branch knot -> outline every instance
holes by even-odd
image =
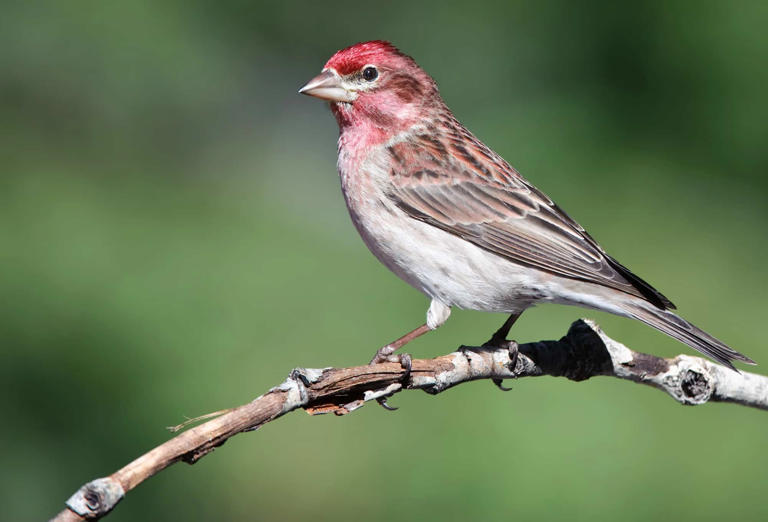
[[[110,477],[96,479],[84,485],[73,495],[67,500],[66,505],[73,511],[82,517],[87,518],[100,518],[110,512],[114,507],[124,496],[125,492],[121,484],[116,480]]]

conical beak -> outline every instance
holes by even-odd
[[[344,88],[341,83],[341,79],[330,70],[326,70],[311,80],[299,90],[299,93],[334,102],[351,102],[356,99],[357,94]]]

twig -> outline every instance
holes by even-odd
[[[179,460],[192,464],[238,433],[253,430],[291,411],[302,408],[311,414],[333,413],[343,415],[355,410],[371,400],[382,400],[404,389],[421,389],[433,395],[462,383],[480,379],[489,379],[500,385],[501,380],[545,375],[559,376],[578,381],[601,375],[615,377],[649,385],[664,391],[682,404],[697,405],[711,401],[730,402],[768,410],[768,377],[750,373],[739,373],[698,357],[682,355],[667,359],[633,351],[605,335],[596,324],[588,320],[579,320],[572,325],[566,336],[558,341],[543,341],[520,345],[516,354],[514,342],[505,347],[462,347],[459,351],[433,359],[413,360],[409,376],[398,362],[347,368],[295,369],[285,382],[247,404],[225,411],[221,416],[186,431],[143,455],[108,477],[97,479],[82,486],[67,502],[67,507],[52,520],[73,521],[102,518],[132,489],[151,476]]]

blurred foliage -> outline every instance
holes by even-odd
[[[40,519],[54,514],[82,482],[111,472],[170,436],[162,427],[192,416],[247,401],[278,382],[295,366],[351,365],[368,360],[375,348],[421,322],[428,301],[377,264],[349,224],[334,172],[336,125],[322,104],[295,93],[335,50],[361,40],[386,37],[413,56],[433,75],[459,118],[585,225],[610,252],[671,297],[685,315],[763,364],[768,358],[763,338],[768,174],[768,2],[496,2],[448,5],[444,3],[387,2],[376,8],[352,2],[186,2],[4,2],[0,26],[0,154],[0,378],[4,386],[0,494],[7,520]],[[578,384],[529,378],[504,395],[487,383],[468,384],[437,398],[413,392],[396,397],[395,415],[371,406],[342,419],[294,414],[255,433],[239,436],[192,468],[178,464],[131,493],[109,520],[298,520],[502,520],[519,517],[541,520],[767,519],[768,508],[761,498],[768,476],[766,413],[728,405],[683,408],[656,391],[605,379]],[[580,314],[594,317],[616,338],[635,348],[668,356],[690,350],[637,323],[577,309],[551,306],[526,312],[513,333],[521,341],[559,337]],[[499,315],[458,311],[444,328],[409,346],[415,357],[445,353],[461,343],[482,341],[504,319]]]

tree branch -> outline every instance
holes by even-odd
[[[347,368],[295,369],[286,381],[247,404],[232,409],[212,420],[188,430],[143,455],[108,477],[97,479],[82,486],[67,502],[67,507],[52,520],[73,521],[102,518],[132,489],[151,476],[179,460],[192,464],[236,434],[256,429],[288,412],[301,408],[312,414],[332,413],[344,415],[375,399],[381,401],[404,389],[421,389],[433,395],[462,383],[480,379],[490,379],[500,385],[501,380],[548,375],[579,381],[595,376],[611,376],[652,386],[664,391],[682,404],[697,405],[711,401],[735,403],[768,410],[768,377],[750,373],[739,373],[699,357],[683,355],[667,359],[633,351],[605,335],[596,324],[586,319],[574,322],[566,336],[558,341],[542,341],[520,345],[516,356],[513,342],[507,347],[462,347],[459,351],[432,359],[414,360],[409,376],[398,362]]]

